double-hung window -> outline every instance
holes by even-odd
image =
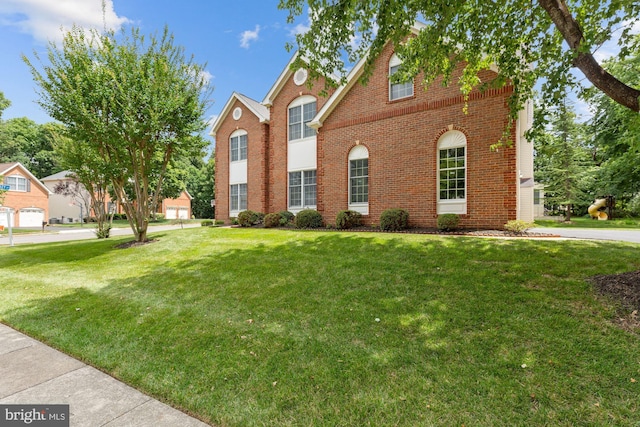
[[[348,156],[349,166],[349,209],[357,211],[364,215],[368,215],[369,189],[369,150],[363,145],[357,145],[351,149]]]
[[[233,162],[247,159],[247,140],[248,142],[247,133],[230,137],[230,145],[231,161]]]
[[[230,186],[230,209],[233,213],[233,211],[242,211],[247,209],[247,184],[234,184]]]
[[[288,108],[288,129],[289,131],[288,140],[293,141],[314,136],[316,134],[316,130],[306,125],[313,119],[316,114],[316,102],[315,100],[304,102],[306,97],[303,97],[300,102],[295,102]]]
[[[441,136],[438,142],[438,214],[450,213],[461,214],[467,214],[467,142],[466,137],[462,132],[455,130],[447,132]]]
[[[289,208],[297,208],[316,207],[317,201],[316,170],[307,170],[305,171],[299,171],[289,172]]]
[[[393,83],[390,78],[389,85],[389,100],[391,101],[413,96],[414,92],[414,85],[412,80],[405,82]],[[390,77],[398,71],[402,62],[397,55],[394,54],[391,58],[389,62],[389,75]]]
[[[455,148],[439,149],[440,172],[439,173],[440,190],[439,200],[453,200],[466,198],[466,164],[465,147],[459,147]]]
[[[4,181],[5,185],[8,185],[10,191],[16,191],[25,192],[29,191],[29,183],[28,179],[24,178],[25,177],[14,175],[16,176],[7,176]]]

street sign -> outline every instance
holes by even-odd
[[[0,185],[0,190],[8,190],[6,191],[10,190],[10,186],[8,185]]]

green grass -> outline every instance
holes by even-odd
[[[640,342],[638,335],[618,329],[611,322],[616,305],[595,295],[585,279],[593,275],[639,270],[638,245],[626,243],[460,238],[399,234],[198,228],[151,234],[159,241],[141,247],[114,249],[128,238],[0,248],[0,320],[104,370],[139,389],[216,425],[233,426],[321,425],[326,426],[419,426],[635,425],[640,419]]]
[[[570,223],[564,222],[562,217],[558,220],[534,220],[537,227],[556,227],[587,228],[619,229],[631,229],[640,228],[640,218],[627,218],[608,220],[602,221],[584,217],[572,217],[571,222]]]

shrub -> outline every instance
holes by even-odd
[[[280,224],[281,217],[279,213],[268,213],[264,218],[264,225],[267,229],[268,228],[278,227]]]
[[[440,231],[452,231],[457,230],[460,218],[458,214],[443,214],[438,216],[437,221],[437,229]]]
[[[215,220],[215,225],[224,225],[225,221],[224,223],[224,220]]]
[[[383,211],[380,218],[380,229],[384,231],[398,231],[403,230],[408,228],[409,214],[407,210],[401,209],[388,209]]]
[[[264,214],[256,212],[250,210],[246,210],[239,213],[238,218],[238,224],[243,227],[250,227],[261,224],[264,218]]]
[[[100,229],[99,228],[96,232],[96,235],[98,239],[104,239],[109,238],[110,234],[111,227],[109,225],[105,225],[104,228]]]
[[[113,215],[113,219],[116,220],[127,220],[127,215],[124,213],[114,213]]]
[[[234,225],[238,225],[239,223],[237,218],[233,217],[231,217],[230,220],[231,224]]]
[[[318,228],[322,227],[323,223],[322,217],[320,213],[315,210],[311,209],[306,209],[301,211],[295,216],[294,223],[297,228]]]
[[[362,215],[358,212],[350,210],[343,210],[338,213],[336,219],[336,228],[341,229],[347,229],[361,225]]]
[[[201,222],[201,226],[206,227],[210,227],[214,225],[214,224],[213,220],[202,220]]]
[[[286,226],[293,223],[295,218],[295,216],[292,212],[288,211],[281,211],[280,213],[279,211],[280,219],[280,225],[282,226]]]
[[[512,220],[507,222],[504,226],[505,230],[514,233],[521,234],[525,232],[529,229],[535,227],[534,223],[521,220]]]

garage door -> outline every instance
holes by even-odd
[[[166,219],[177,219],[177,208],[173,207],[167,207],[166,212]]]
[[[189,212],[188,208],[184,207],[180,207],[178,211],[178,218],[181,219],[189,219],[188,210]]]
[[[18,223],[20,227],[41,227],[44,220],[44,212],[42,209],[30,208],[25,209],[21,209],[19,212]]]
[[[15,226],[15,219],[14,210],[10,208],[2,207],[4,208],[0,208],[0,225],[7,227],[9,226],[9,223],[7,215],[7,211],[9,211],[11,228]]]

